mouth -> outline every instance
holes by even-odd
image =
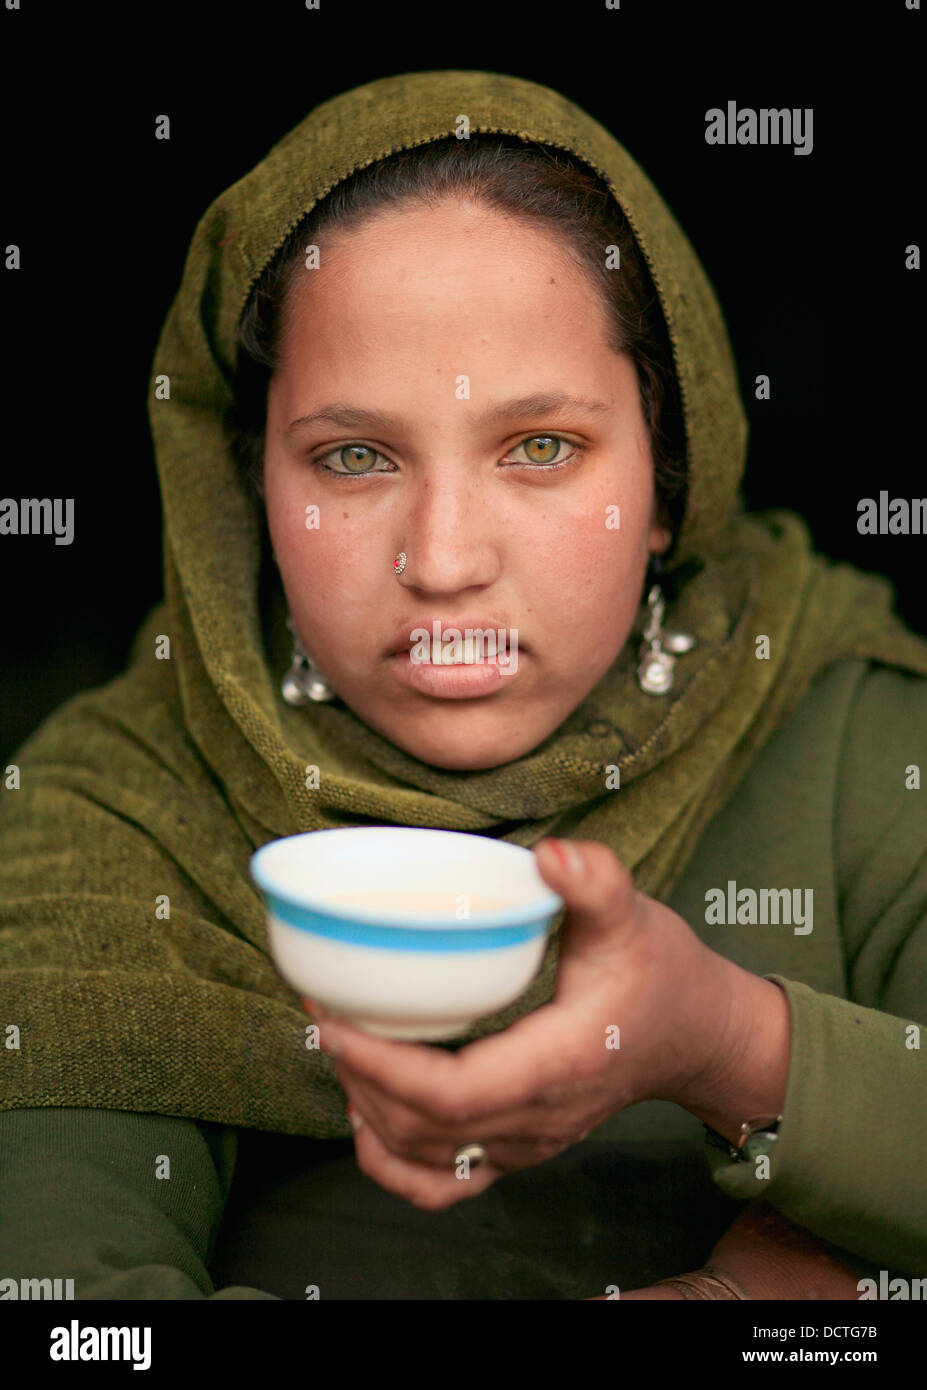
[[[470,618],[452,623],[432,619],[431,631],[425,624],[405,628],[398,636],[389,655],[389,662],[399,680],[408,688],[428,697],[446,700],[467,700],[498,694],[518,679],[520,641],[517,629],[483,619]]]
[[[493,619],[470,617],[453,621],[434,618],[410,623],[397,630],[392,644],[386,653],[387,657],[408,656],[414,664],[429,664],[437,666],[472,665],[500,660],[503,665],[513,649],[523,647],[517,630]]]

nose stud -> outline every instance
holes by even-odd
[[[394,560],[393,565],[394,571],[397,575],[403,572],[406,566],[407,560],[407,555],[405,551],[401,551]]]

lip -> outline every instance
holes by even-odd
[[[412,662],[410,650],[404,649],[389,656],[389,663],[403,683],[420,693],[443,699],[473,699],[487,696],[500,691],[518,678],[518,671],[500,665],[495,657],[487,657],[478,663],[446,666],[423,662]],[[519,663],[523,654],[519,647]]]
[[[497,633],[502,628],[507,651],[509,626],[500,619],[493,617],[467,615],[455,618],[429,615],[424,617],[411,619],[395,628],[392,637],[391,643],[384,654],[390,658],[402,652],[408,653],[412,644],[411,633],[417,629],[426,629],[430,641],[436,623],[442,635],[449,627],[464,634],[468,628],[472,630],[492,630]],[[520,650],[525,649],[519,634],[518,643]]]

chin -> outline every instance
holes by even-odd
[[[513,752],[510,744],[505,750],[484,751],[479,756],[464,748],[455,757],[444,744],[434,749],[410,746],[405,750],[421,761],[440,769],[452,771],[472,771],[489,770],[513,761],[522,756],[526,749],[518,748]]]
[[[546,735],[543,730],[534,738],[526,732],[523,718],[512,731],[500,730],[496,713],[489,715],[492,727],[481,729],[480,725],[485,720],[469,718],[450,722],[443,710],[430,729],[420,717],[398,728],[394,720],[384,723],[367,720],[382,735],[411,756],[431,766],[451,771],[477,771],[491,769],[516,760],[538,745]]]

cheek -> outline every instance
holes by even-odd
[[[376,558],[361,531],[344,522],[326,527],[323,513],[316,528],[307,529],[304,517],[297,514],[294,521],[287,519],[275,532],[271,531],[277,562],[285,582],[312,595],[316,602],[323,602],[328,597],[337,598],[342,612],[369,600]]]
[[[286,478],[269,468],[266,483],[266,510],[269,533],[278,565],[283,575],[302,579],[311,573],[320,587],[331,588],[333,576],[340,581],[333,587],[343,587],[367,572],[364,557],[369,553],[369,527],[352,516],[358,509],[347,500],[342,502],[336,497],[322,501],[320,488],[313,486],[313,473]]]
[[[649,539],[651,499],[642,492],[627,490],[619,502],[615,489],[600,492],[570,510],[552,511],[534,526],[523,542],[523,558],[529,570],[538,576],[538,602],[559,596],[560,603],[571,594],[602,591],[603,602],[613,602],[616,594],[626,594],[645,564]]]

